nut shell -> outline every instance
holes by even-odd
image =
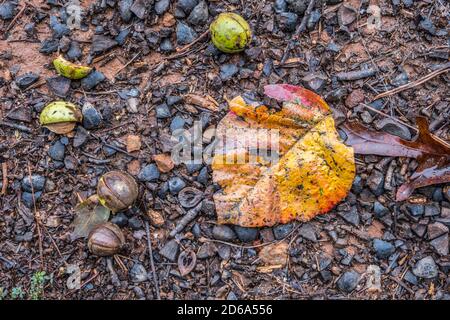
[[[250,27],[246,20],[239,15],[234,13],[222,13],[211,23],[210,28],[211,38],[214,45],[220,50],[227,53],[233,53],[243,51],[251,39],[251,32]]]
[[[58,56],[57,58],[53,60],[53,64],[55,68],[58,73],[59,74],[67,78],[76,80],[81,79],[87,76],[92,70],[92,68],[85,66],[75,64],[65,59],[61,56]]]
[[[132,205],[137,198],[138,194],[138,186],[134,178],[128,174],[122,171],[111,171],[102,176],[99,181],[97,188],[97,194],[101,203],[114,212],[117,212],[125,209]]]
[[[61,101],[54,101],[46,106],[41,112],[39,119],[41,125],[47,127],[49,130],[58,134],[64,134],[72,131],[77,123],[82,121],[82,114],[78,107],[74,104],[69,102]]]
[[[100,256],[108,256],[113,255],[119,252],[122,248],[125,242],[125,238],[122,232],[118,226],[112,223],[108,222],[98,226],[91,231],[88,238],[88,247],[91,253]]]

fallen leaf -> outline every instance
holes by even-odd
[[[89,234],[92,229],[98,225],[107,221],[108,221],[110,214],[110,210],[100,204],[97,195],[93,195],[87,199],[77,205],[74,209],[76,216],[71,226],[75,228],[71,234],[71,240],[73,241],[79,238],[86,238]]]
[[[415,172],[411,176],[407,182],[398,188],[396,196],[396,201],[402,201],[407,199],[412,193],[417,188],[435,184],[450,182],[450,145],[429,132],[427,119],[420,116],[416,120],[419,131],[417,138],[413,141],[408,141],[387,133],[371,130],[356,122],[349,122],[341,127],[347,136],[345,143],[353,147],[355,152],[359,154],[370,154],[384,156],[397,156],[414,158],[418,161],[419,165]]]
[[[268,245],[262,248],[258,255],[262,262],[267,266],[276,267],[274,268],[282,267],[287,264],[288,253],[288,249],[289,245],[285,242],[280,242]]]
[[[178,258],[178,267],[180,271],[181,276],[184,276],[190,273],[194,268],[196,264],[197,259],[196,255],[193,251],[189,250],[182,251]]]
[[[141,140],[140,136],[134,135],[128,135],[127,138],[126,142],[127,152],[130,152],[139,151],[141,147]]]
[[[195,105],[213,111],[217,111],[218,109],[219,104],[210,96],[204,97],[200,95],[194,94],[187,94],[184,98],[184,99],[186,103]]]
[[[285,84],[265,86],[265,95],[284,102],[281,110],[274,110],[250,101],[248,105],[240,95],[229,102],[230,112],[222,119],[217,128],[217,145],[212,163],[214,181],[223,188],[214,195],[219,224],[229,223],[247,227],[270,226],[295,220],[307,221],[319,214],[325,213],[346,196],[351,187],[355,172],[353,149],[344,145],[338,137],[330,109],[321,97],[310,91],[300,87]],[[269,154],[279,154],[279,162],[270,161],[264,156],[253,157],[254,150],[261,151],[266,148]],[[276,134],[269,133],[263,129],[274,129]]]

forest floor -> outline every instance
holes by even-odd
[[[450,217],[450,187],[438,185],[418,189],[407,202],[395,202],[395,192],[418,165],[412,159],[372,156],[356,156],[357,172],[351,193],[330,212],[305,223],[293,223],[254,230],[217,225],[212,194],[218,190],[211,177],[211,168],[206,165],[179,165],[158,174],[153,156],[170,153],[172,129],[192,127],[195,121],[202,121],[204,127],[214,127],[227,112],[229,99],[250,92],[262,98],[262,89],[266,84],[285,83],[304,86],[323,96],[332,109],[338,126],[348,119],[410,139],[415,137],[415,116],[422,115],[429,119],[431,132],[445,141],[450,139],[449,73],[443,73],[413,88],[375,100],[378,94],[421,78],[449,63],[449,3],[443,0],[408,1],[318,0],[307,20],[306,27],[284,61],[287,45],[304,15],[309,1],[238,1],[159,0],[82,0],[81,24],[73,29],[66,27],[71,19],[70,2],[59,0],[0,1],[0,299],[156,299],[165,299],[450,299],[450,258],[448,254]],[[99,177],[113,169],[127,171],[139,181],[139,199],[133,207],[111,217],[125,234],[126,247],[120,254],[108,258],[91,255],[84,239],[70,240],[76,204],[95,193]],[[248,21],[253,33],[251,42],[245,51],[235,54],[222,54],[212,45],[206,32],[212,20],[220,13],[227,11],[239,13]],[[39,113],[47,103],[62,99],[82,106],[89,103],[95,108],[83,111],[85,119],[71,134],[57,135],[39,125]],[[187,211],[181,206],[175,190],[169,190],[169,181],[173,187],[190,186],[202,191],[203,203],[201,213],[172,239],[169,234]],[[58,77],[51,62],[59,53],[73,61],[94,66],[99,77],[81,81],[68,81]],[[280,268],[265,268],[258,254],[267,245],[283,242],[289,245],[288,263]],[[181,252],[192,252],[197,256],[196,266],[189,274],[181,276],[177,260]],[[207,98],[196,103],[186,100],[187,93]],[[73,287],[71,280],[79,270],[81,288]],[[163,222],[152,222],[147,233],[148,216],[155,217],[155,213]],[[33,191],[22,181],[33,174]],[[148,239],[151,243],[154,267],[149,260]]]

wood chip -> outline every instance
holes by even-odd
[[[141,147],[141,140],[140,136],[134,135],[128,135],[126,141],[127,152],[130,152],[139,151]]]

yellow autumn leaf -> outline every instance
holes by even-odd
[[[339,139],[329,107],[321,97],[307,89],[290,85],[270,85],[265,87],[265,95],[284,102],[281,111],[251,102],[246,102],[240,95],[229,102],[230,112],[222,119],[217,128],[217,137],[218,141],[212,163],[213,180],[223,188],[213,196],[220,224],[234,224],[247,227],[269,226],[294,220],[307,221],[319,214],[326,213],[345,197],[350,189],[355,175],[355,169],[353,149],[344,145]],[[273,161],[273,154],[280,156],[278,161]],[[261,155],[261,150],[267,151]]]

